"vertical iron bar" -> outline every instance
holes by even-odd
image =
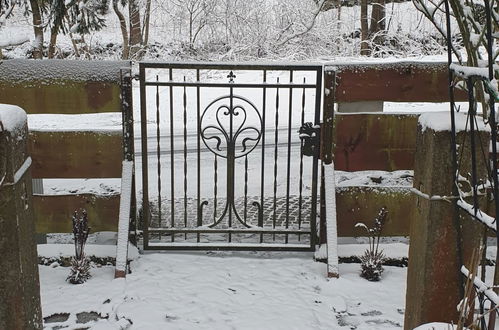
[[[215,155],[214,164],[214,194],[213,213],[213,222],[215,225],[217,218],[217,197],[218,173],[218,167],[217,154],[213,154]]]
[[[229,228],[232,228],[232,208],[234,205],[234,195],[235,163],[235,143],[233,139],[234,136],[233,131],[233,117],[234,113],[233,98],[233,87],[229,87],[229,137],[227,155],[227,195],[228,210],[229,212],[228,224]],[[232,236],[229,231],[228,238],[229,244],[232,240]],[[230,77],[232,74],[232,70],[229,75]],[[232,78],[229,80],[232,81]]]
[[[200,176],[201,178],[200,151],[200,139],[201,129],[200,124],[201,126],[200,119],[200,88],[198,85],[196,89],[197,95],[197,152],[197,225],[198,227],[202,226],[202,215],[200,214],[201,192],[200,194],[201,189]],[[200,71],[198,68],[196,71],[196,82],[200,83]],[[200,233],[197,236],[197,242],[200,242]]]
[[[302,213],[303,191],[303,140],[300,139],[300,156],[299,179],[299,194],[298,217],[298,228],[301,229],[302,221]],[[301,126],[305,125],[304,124],[305,118],[305,113],[306,91],[303,87],[302,93],[302,97],[301,120]],[[304,85],[306,83],[306,79],[304,76],[303,81]],[[298,235],[298,240],[301,241],[301,235]]]
[[[289,102],[288,107],[289,105],[288,122],[288,140],[287,155],[288,153],[287,162],[287,166],[286,189],[286,222],[285,224],[286,228],[289,228],[289,209],[290,187],[290,180],[291,172],[290,174],[291,166],[291,137],[292,115],[292,105],[293,89],[291,86],[289,89]],[[290,70],[290,84],[293,83],[293,70]],[[285,234],[285,243],[288,243],[289,234]]]
[[[142,176],[143,198],[143,204],[144,232],[143,239],[144,249],[148,248],[149,238],[149,221],[150,211],[149,207],[148,174],[148,164],[147,133],[147,104],[146,100],[145,73],[145,67],[144,63],[140,63],[139,66],[140,92],[141,116],[141,138],[142,160]]]
[[[317,150],[313,158],[312,189],[312,198],[310,226],[311,232],[310,239],[311,249],[315,251],[316,240],[317,230],[316,232],[317,209],[317,188],[318,170],[318,166],[319,150]],[[314,125],[316,126],[320,125],[320,111],[321,107],[322,85],[322,68],[316,71],[316,90],[315,112]]]
[[[183,91],[183,114],[184,120],[183,124],[184,132],[184,227],[187,227],[187,100],[186,87],[184,84]],[[185,234],[184,238],[187,239],[187,234]],[[186,77],[184,75],[184,82],[186,81]]]
[[[244,193],[244,222],[246,225],[247,221],[247,206],[248,188],[248,157],[246,153],[245,158],[245,174]]]
[[[175,180],[174,175],[174,126],[173,103],[173,86],[169,86],[170,100],[170,130],[170,147],[171,165],[170,163],[171,171],[171,182],[170,180],[171,188],[171,228],[175,227],[175,206],[174,189],[175,185],[174,180]],[[173,71],[171,67],[169,69],[169,80],[173,82]],[[173,243],[175,236],[173,232],[171,236],[171,240]]]
[[[264,201],[265,167],[265,134],[266,112],[266,89],[265,84],[267,80],[267,70],[263,70],[263,83],[264,85],[263,90],[262,113],[262,148],[261,171],[261,188],[260,186],[261,191],[260,204],[262,209],[260,214],[263,214],[264,206]],[[263,227],[263,216],[259,216],[258,223],[258,227]],[[264,242],[263,241],[263,234],[260,235],[260,243]]]
[[[160,103],[159,90],[159,86],[156,86],[156,131],[157,137],[156,135],[157,145],[157,171],[158,179],[157,177],[158,187],[158,209],[159,227],[162,227],[162,213],[161,206],[162,202],[161,193],[161,168],[160,155],[161,151],[160,146]],[[156,75],[156,82],[159,82],[159,77],[160,76]],[[161,235],[158,236],[161,238]]]
[[[275,107],[276,107],[275,114],[275,136],[274,159],[274,176],[273,199],[273,220],[272,224],[274,230],[276,226],[276,220],[277,186],[277,179],[278,173],[277,175],[278,159],[278,134],[279,112],[279,86],[276,90],[276,94]],[[277,79],[277,84],[279,84],[279,76]],[[274,233],[273,238],[275,242],[275,235]]]

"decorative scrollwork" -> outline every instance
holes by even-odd
[[[200,124],[201,128],[200,132],[203,142],[210,151],[221,157],[226,158],[229,156],[229,151],[232,151],[233,157],[238,158],[245,156],[255,149],[259,142],[262,134],[262,119],[258,110],[250,101],[243,97],[239,96],[223,96],[212,101],[205,109],[201,118]]]

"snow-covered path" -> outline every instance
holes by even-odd
[[[44,318],[56,313],[70,313],[69,319],[62,323],[44,323],[47,329],[63,325],[71,329],[80,328],[84,325],[76,322],[76,314],[82,312],[96,312],[109,318],[83,324],[92,329],[119,329],[129,323],[125,318],[131,321],[130,329],[340,329],[350,329],[353,325],[357,329],[382,329],[402,327],[405,289],[406,268],[387,267],[381,282],[373,283],[358,277],[360,264],[340,264],[341,278],[328,281],[325,277],[325,264],[314,262],[311,254],[285,253],[200,252],[196,253],[154,253],[142,255],[132,265],[132,273],[125,279],[113,280],[114,267],[93,268],[93,278],[85,284],[75,286],[64,281],[70,269],[61,267],[40,266],[42,302]]]

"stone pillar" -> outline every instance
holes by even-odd
[[[473,249],[478,246],[484,230],[482,225],[456,209],[453,203],[441,200],[429,200],[419,194],[416,200],[417,205],[415,217],[410,227],[409,265],[407,279],[406,304],[404,329],[409,330],[427,322],[447,322],[456,324],[458,320],[457,306],[462,297],[462,287],[464,279],[460,272],[461,263],[468,265]],[[414,178],[414,188],[429,196],[452,196],[453,183],[450,122],[450,113],[426,113],[420,116],[417,133]],[[465,115],[460,115],[456,118],[458,134],[457,139],[461,149],[463,139],[467,134],[464,146],[464,156],[460,166],[460,173],[471,173],[470,133],[464,131]],[[476,138],[477,147],[478,177],[483,179],[487,178],[486,163],[479,148],[482,140],[484,150],[488,150],[489,134],[483,127],[477,134],[481,139]],[[459,213],[459,232],[456,226],[455,213]],[[461,235],[461,241],[457,238]]]
[[[39,281],[32,200],[32,192],[30,168],[31,160],[27,154],[27,144],[28,132],[25,112],[19,107],[0,104],[0,257],[0,329],[19,330],[42,328]]]

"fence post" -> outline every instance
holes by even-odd
[[[1,273],[0,280],[0,329],[22,330],[27,329],[42,329],[39,282],[32,201],[32,188],[30,168],[31,159],[27,154],[27,142],[28,132],[25,112],[17,106],[0,105],[0,256],[0,269]]]
[[[450,121],[450,114],[446,113],[424,114],[420,116],[416,140],[416,150],[413,188],[417,195],[416,202],[416,213],[410,227],[409,265],[407,279],[406,303],[404,329],[412,329],[422,324],[432,322],[458,322],[457,306],[463,295],[463,278],[460,272],[460,266],[468,264],[473,249],[479,245],[483,230],[481,224],[457,212],[452,197],[453,187],[451,139],[450,124],[448,129],[441,124]],[[464,155],[460,163],[460,173],[468,173],[470,168],[470,133],[463,130],[466,117],[460,118],[461,126],[456,139],[460,143],[458,152]],[[489,132],[479,131],[476,138],[477,145],[482,144],[483,150],[488,150]],[[478,178],[487,179],[486,160],[482,157],[478,157]],[[449,200],[443,200],[441,196],[450,196]]]

